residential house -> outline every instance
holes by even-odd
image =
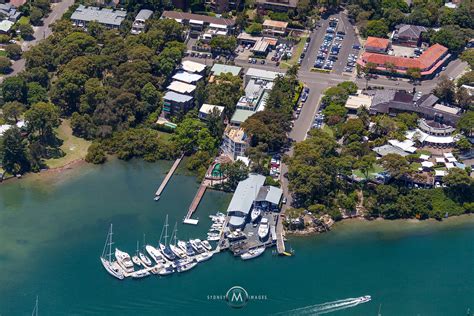
[[[288,22],[270,20],[268,19],[264,21],[263,26],[262,34],[266,36],[280,37],[284,37],[288,34],[287,30],[288,24]]]
[[[209,115],[213,113],[218,113],[220,116],[222,120],[224,112],[224,107],[222,106],[213,105],[209,104],[203,104],[199,110],[198,116],[200,119],[206,121],[209,116]]]
[[[134,22],[133,22],[131,30],[131,34],[137,35],[144,31],[146,21],[153,15],[153,11],[145,9],[141,9],[135,18]]]
[[[269,10],[279,12],[287,12],[295,10],[298,4],[299,0],[256,0],[257,10],[260,11],[265,11]]]
[[[189,26],[191,35],[197,35],[203,32],[208,27],[218,28],[225,31],[226,35],[234,33],[235,29],[235,20],[204,15],[195,14],[186,12],[168,11],[164,11],[161,18],[173,19],[182,24]]]
[[[177,93],[173,91],[167,91],[163,98],[163,112],[167,115],[172,115],[181,112],[186,112],[193,107],[193,97],[188,95]]]
[[[238,127],[228,126],[224,132],[223,143],[221,147],[223,153],[231,158],[231,159],[236,160],[238,156],[245,156],[245,150],[249,147],[250,141],[250,137],[246,134],[244,130]]]
[[[15,6],[9,3],[2,3],[4,4],[0,4],[0,17],[2,20],[6,20],[12,22],[17,22],[19,19],[22,13],[20,11],[19,12]]]
[[[415,25],[401,24],[396,26],[392,34],[392,40],[394,44],[413,47],[417,47],[421,46],[422,40],[422,33],[427,31],[426,27]]]
[[[365,51],[370,52],[378,53],[382,54],[386,54],[388,49],[390,45],[390,41],[388,39],[369,36],[365,44]]]
[[[122,10],[115,10],[106,8],[92,7],[85,7],[84,5],[80,5],[73,13],[70,18],[74,25],[86,28],[88,23],[94,21],[105,26],[106,27],[112,29],[118,29],[126,18],[127,12]]]

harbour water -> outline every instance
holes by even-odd
[[[381,315],[465,315],[468,308],[474,311],[474,216],[448,220],[442,223],[428,222],[372,222],[356,221],[339,224],[328,234],[304,238],[290,238],[287,244],[296,251],[293,257],[274,257],[270,248],[259,258],[245,262],[225,252],[217,255],[188,272],[164,277],[150,276],[140,280],[116,280],[105,271],[99,261],[109,224],[113,222],[115,246],[130,253],[134,253],[137,239],[141,242],[145,232],[147,242],[156,245],[166,213],[172,223],[178,221],[179,238],[204,238],[211,222],[207,215],[225,210],[232,195],[211,191],[207,192],[195,215],[201,220],[197,226],[180,224],[199,184],[194,177],[175,174],[158,202],[153,201],[154,192],[170,166],[170,162],[157,163],[113,161],[101,166],[86,166],[59,174],[50,175],[42,174],[0,184],[0,315],[30,315],[38,294],[40,315],[207,315],[239,314],[256,315],[277,313],[352,297],[372,295],[370,302],[334,312],[328,315],[377,315],[381,303]],[[218,298],[235,285],[243,286],[250,295],[261,295],[262,300],[250,300],[243,309],[233,309]]]

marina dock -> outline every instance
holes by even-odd
[[[187,224],[193,224],[195,225],[199,222],[196,220],[191,219],[191,218],[193,214],[196,210],[207,188],[207,185],[205,181],[202,182],[200,186],[188,210],[188,212],[183,222]]]
[[[184,156],[184,154],[182,154],[174,163],[165,177],[155,194],[155,198],[157,201],[160,197],[167,184],[176,170]]]

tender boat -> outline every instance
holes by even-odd
[[[144,264],[150,266],[152,265],[152,261],[144,254],[145,253],[139,252],[139,257]]]
[[[269,232],[269,228],[268,219],[266,218],[262,218],[260,224],[258,228],[258,235],[260,239],[264,239],[268,236]]]
[[[212,246],[210,244],[207,240],[203,240],[205,241],[201,241],[201,245],[207,250],[209,251],[212,250]]]
[[[261,210],[256,208],[254,208],[251,213],[251,222],[255,222],[261,215]]]
[[[195,262],[189,259],[182,259],[184,260],[180,260],[177,262],[177,266],[176,270],[179,272],[183,272],[187,271],[191,269],[197,265],[197,262]]]
[[[252,249],[251,249],[241,255],[241,259],[246,260],[252,259],[257,257],[261,255],[265,251],[265,247],[260,247]]]
[[[117,248],[116,248],[115,252],[115,256],[119,264],[126,272],[130,273],[134,271],[134,268],[133,263],[129,254],[125,252],[121,251]]]
[[[363,296],[359,298],[358,299],[360,303],[364,303],[369,301],[371,300],[371,296],[369,295],[365,295],[367,296]]]

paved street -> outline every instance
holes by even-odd
[[[52,33],[50,26],[52,24],[57,20],[61,18],[63,14],[67,11],[70,6],[74,4],[74,0],[64,0],[60,2],[52,5],[52,11],[49,15],[44,21],[44,25],[34,28],[34,39],[30,41],[22,43],[22,47],[23,51],[27,51],[33,46],[43,39],[50,36]],[[9,74],[4,77],[6,77],[15,75],[24,70],[25,66],[25,61],[23,58],[13,62],[12,69],[13,71]],[[3,81],[3,76],[0,80]]]

